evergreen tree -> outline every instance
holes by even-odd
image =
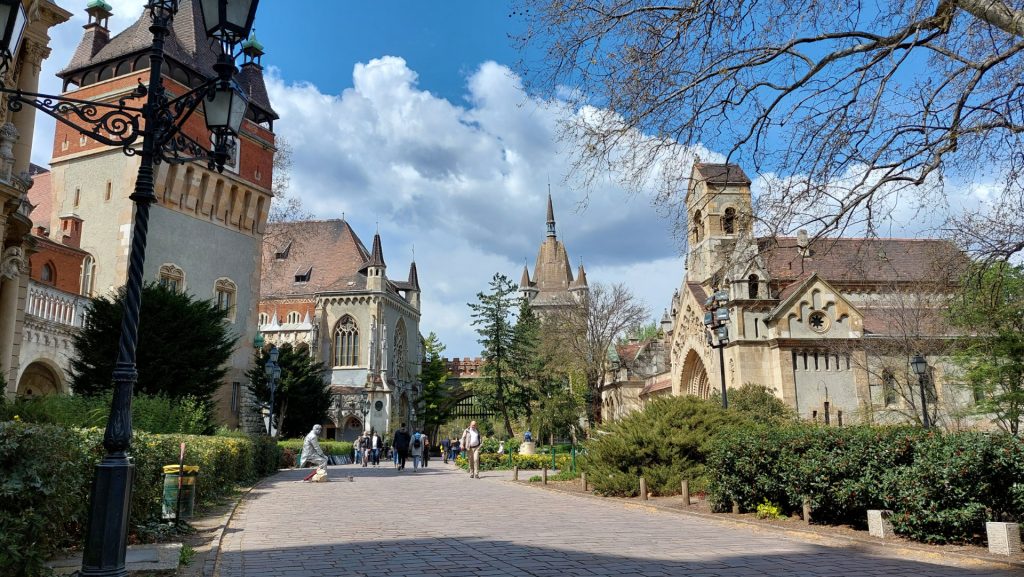
[[[446,396],[446,384],[449,374],[441,354],[446,348],[435,333],[431,332],[424,341],[425,353],[424,365],[420,377],[423,387],[422,393],[417,404],[417,415],[422,415],[423,422],[426,430],[431,434],[435,434],[438,427],[448,419],[448,412],[445,404]]]
[[[975,401],[972,413],[989,416],[1000,428],[1014,435],[1019,435],[1024,416],[1024,268],[1001,261],[993,264],[978,266],[950,308],[950,318],[964,336],[953,358],[962,370],[964,381],[973,394]]]
[[[228,311],[220,309],[211,300],[199,300],[186,293],[174,291],[154,283],[143,286],[136,363],[138,378],[135,394],[164,395],[174,398],[192,396],[207,404],[222,383],[227,371],[225,366],[235,345],[236,338],[230,331],[227,321]],[[125,292],[123,287],[114,298],[99,298],[92,301],[86,311],[83,328],[72,338],[75,352],[71,360],[71,385],[76,394],[95,395],[113,390],[112,376],[118,349]]]
[[[510,391],[513,385],[514,372],[509,369],[513,348],[513,337],[512,308],[515,303],[516,287],[509,278],[497,272],[489,283],[490,293],[477,293],[478,302],[468,304],[472,312],[473,324],[480,336],[479,343],[484,347],[482,354],[484,361],[483,373],[487,377],[474,383],[473,391],[483,405],[500,413],[508,436],[514,436],[511,421],[514,411],[509,404]]]
[[[278,347],[278,363],[282,374],[276,385],[274,404],[275,428],[286,438],[304,436],[313,425],[324,423],[332,400],[328,382],[325,378],[326,368],[323,363],[314,359],[305,345],[294,347],[289,342]],[[265,352],[257,352],[253,368],[246,373],[249,380],[248,388],[261,404],[270,404],[269,384],[265,372],[265,367],[269,357]]]

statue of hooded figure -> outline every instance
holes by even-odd
[[[322,426],[318,424],[313,426],[312,430],[306,436],[304,440],[300,461],[300,468],[305,467],[308,463],[318,467],[326,464],[328,460],[321,448],[318,441],[318,437],[322,430]]]

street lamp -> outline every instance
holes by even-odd
[[[927,406],[925,382],[928,371],[928,365],[926,360],[921,354],[916,354],[911,361],[911,366],[914,373],[918,376],[923,416],[923,425],[926,429],[930,427],[930,421]]]
[[[265,374],[267,378],[270,395],[269,417],[268,424],[268,434],[272,437],[276,437],[276,429],[274,426],[274,407],[276,386],[281,376],[281,369],[278,364],[279,354],[279,350],[276,346],[272,346],[268,353],[268,359],[265,365]]]
[[[364,390],[361,394],[359,402],[359,410],[363,417],[363,426],[365,432],[370,430],[368,426],[367,417],[369,410],[368,392]]]
[[[729,332],[726,323],[730,320],[729,312],[725,305],[729,299],[729,294],[727,290],[713,289],[713,294],[706,299],[704,321],[708,346],[719,351],[721,392],[723,408],[728,409],[728,404],[724,360],[724,349],[729,341]],[[718,339],[718,345],[714,344],[714,338]]]
[[[220,42],[222,54],[214,67],[217,76],[177,97],[169,98],[163,84],[164,45],[180,0],[149,0],[144,8],[150,12],[152,40],[148,50],[150,68],[147,86],[141,83],[129,96],[113,103],[26,92],[2,86],[2,77],[13,61],[27,23],[21,0],[0,0],[0,93],[7,95],[8,109],[17,112],[27,105],[40,110],[86,137],[106,145],[120,147],[125,154],[141,158],[132,199],[136,203],[118,353],[113,373],[114,393],[103,442],[106,455],[95,468],[80,577],[127,577],[125,562],[129,511],[134,472],[128,455],[132,440],[131,403],[134,386],[137,381],[136,353],[150,206],[156,199],[154,192],[155,166],[162,162],[179,164],[202,160],[212,169],[222,171],[244,116],[243,97],[233,80],[236,44],[248,35],[259,0],[203,0],[201,4],[209,36]],[[207,125],[213,136],[212,151],[183,132],[187,121],[202,103],[207,114]],[[143,106],[128,105],[129,101],[146,98]]]

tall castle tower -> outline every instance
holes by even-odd
[[[528,269],[524,266],[519,291],[539,313],[565,306],[575,300],[585,298],[588,288],[585,271],[582,262],[579,266],[577,277],[573,278],[572,268],[564,245],[557,238],[552,199],[549,192],[547,203],[547,236],[540,246],[536,260],[532,280]]]
[[[754,248],[751,215],[751,181],[738,165],[694,163],[685,201],[687,209],[689,226],[686,271],[686,282],[694,282],[711,287],[717,287],[731,267],[740,264],[739,260],[747,253],[747,248]]]
[[[208,169],[204,164],[158,165],[155,190],[157,202],[152,206],[144,281],[159,282],[229,308],[232,328],[240,343],[232,357],[224,386],[218,394],[218,420],[232,427],[250,411],[243,410],[245,372],[252,359],[248,345],[255,336],[262,240],[272,196],[274,141],[273,123],[278,117],[270,105],[262,73],[263,47],[253,37],[241,45],[245,59],[234,77],[251,101],[233,154],[222,174]],[[126,283],[134,206],[130,199],[139,167],[139,156],[126,156],[121,149],[95,142],[58,123],[55,135],[52,163],[52,219],[50,230],[59,235],[61,219],[76,218],[85,222],[80,245],[95,257],[94,287],[97,295],[109,294]],[[112,8],[103,1],[89,2],[84,35],[70,63],[59,74],[67,97],[116,101],[122,98],[137,106],[141,104],[130,95],[149,76],[149,11],[126,29],[113,37],[107,27]],[[180,95],[216,76],[213,67],[220,48],[207,42],[199,0],[182,0],[165,43],[164,85],[170,96]],[[182,130],[197,142],[209,142],[201,107],[188,120]]]

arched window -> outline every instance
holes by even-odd
[[[182,293],[185,289],[185,275],[183,270],[175,264],[165,264],[160,267],[158,277],[160,285],[173,291]]]
[[[296,324],[301,322],[300,314],[296,311],[291,311],[293,312],[288,313],[286,320],[287,323]]]
[[[408,377],[407,355],[407,340],[404,319],[400,319],[397,325],[394,338],[394,349],[393,360],[397,376],[400,378],[404,378]]]
[[[83,260],[81,273],[80,294],[87,297],[91,297],[93,290],[93,283],[95,268],[95,264],[94,259],[90,256],[86,256]]]
[[[897,400],[897,382],[893,370],[885,369],[882,374],[883,400],[884,406],[888,407],[894,405]]]
[[[51,263],[45,263],[40,272],[40,280],[45,283],[50,284],[55,284],[55,269]]]
[[[693,219],[692,236],[693,243],[697,243],[700,242],[702,238],[702,229],[703,225],[702,220],[702,215],[700,209],[694,213]]]
[[[334,335],[334,366],[357,366],[359,363],[359,335],[358,328],[354,320],[351,316],[346,315],[337,323]]]
[[[759,278],[757,274],[752,274],[748,276],[748,297],[751,299],[757,299],[759,292]]]
[[[722,225],[724,233],[729,234],[734,234],[735,228],[736,213],[735,209],[730,207],[725,209],[724,215],[722,218]]]
[[[221,278],[216,281],[215,286],[215,292],[217,307],[221,310],[227,311],[227,320],[234,322],[235,316],[235,309],[237,288],[234,282],[226,278]]]
[[[262,326],[270,323],[270,318],[268,313],[259,313],[258,320],[258,326]]]

